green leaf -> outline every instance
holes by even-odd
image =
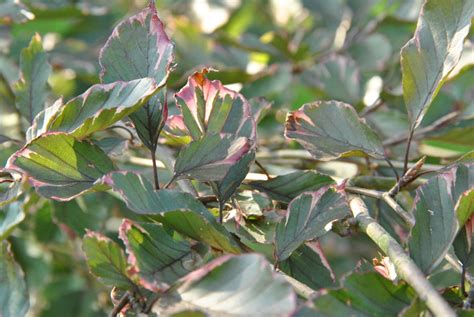
[[[26,283],[24,278],[24,274],[20,266],[16,263],[10,248],[10,244],[6,241],[1,241],[0,262],[0,316],[11,316],[20,317],[25,316],[29,308],[29,297]]]
[[[0,207],[2,207],[16,200],[23,193],[22,184],[20,181],[15,181],[11,183],[3,183],[5,184],[0,183]]]
[[[130,118],[134,125],[140,139],[147,148],[151,151],[155,151],[158,143],[158,139],[166,121],[168,114],[168,110],[166,96],[166,90],[164,88],[150,99],[146,105],[130,115]]]
[[[15,227],[25,219],[25,214],[21,206],[21,202],[14,202],[4,207],[0,211],[0,240],[4,239],[12,232]]]
[[[177,231],[193,239],[207,243],[216,249],[223,250],[233,253],[240,253],[240,249],[226,230],[218,223],[210,212],[205,208],[203,204],[187,193],[165,189],[155,191],[150,182],[141,176],[133,173],[121,172],[116,172],[108,175],[104,178],[104,182],[112,187],[114,191],[119,192],[121,196],[131,210],[140,214],[146,214],[157,220],[170,226]]]
[[[127,261],[123,250],[114,242],[101,234],[90,231],[83,237],[83,250],[87,258],[87,263],[92,274],[98,278],[100,282],[108,286],[114,286],[125,289],[135,288],[135,285],[129,277],[127,270]]]
[[[140,277],[140,284],[150,290],[155,292],[164,286],[168,286],[195,269],[201,264],[202,259],[196,252],[192,251],[190,244],[186,241],[177,241],[172,238],[161,225],[146,223],[134,223],[129,220],[125,219],[122,224],[119,231],[120,238],[124,241],[129,255],[128,259],[134,270]]]
[[[68,135],[60,133],[49,133],[35,139],[13,155],[8,162],[9,168],[28,174],[31,183],[42,196],[58,200],[69,200],[87,191],[100,188],[100,184],[96,183],[103,175],[115,168],[110,160],[98,147],[87,141],[79,141]]]
[[[137,14],[121,22],[113,31],[100,53],[101,79],[103,83],[107,83],[114,82],[119,80],[126,81],[147,77],[155,79],[157,86],[160,87],[164,85],[168,77],[173,59],[173,46],[165,32],[163,24],[159,18],[153,1],[150,1],[150,5]]]
[[[416,223],[412,230],[408,243],[410,254],[416,264],[427,274],[431,272],[443,259],[455,237],[458,227],[454,211],[454,203],[450,188],[451,184],[449,178],[445,175],[440,175],[431,179],[417,190],[415,201],[415,219]]]
[[[354,273],[347,277],[344,282],[344,288],[339,290],[331,290],[328,294],[318,297],[314,302],[315,309],[326,317],[335,316],[395,316],[411,303],[412,292],[406,284],[395,285],[391,281],[386,279],[376,272],[361,274]]]
[[[334,184],[334,180],[328,176],[314,171],[309,170],[305,171],[298,171],[283,175],[264,181],[253,181],[248,184],[258,190],[266,193],[273,199],[288,203],[294,198],[300,194],[307,191],[315,191],[324,186]]]
[[[251,140],[255,140],[256,125],[249,102],[240,94],[224,87],[220,81],[216,80],[210,81],[205,75],[209,70],[204,68],[201,72],[197,72],[188,78],[187,84],[175,95],[177,104],[182,112],[183,121],[189,133],[194,140],[198,140],[207,134],[229,133],[235,136],[245,137]]]
[[[211,181],[222,180],[226,175],[231,167],[234,165],[248,153],[251,147],[248,139],[243,137],[236,138],[232,135],[226,135],[213,134],[205,136],[201,139],[192,142],[180,151],[176,160],[174,168],[174,178],[187,177],[191,177],[201,181]]]
[[[144,105],[147,101],[157,90],[156,82],[150,78],[144,78],[127,82],[118,82],[103,85],[99,84],[91,87],[83,94],[74,98],[59,108],[47,125],[47,131],[57,131],[66,132],[76,137],[81,138],[85,137],[93,133],[104,129],[128,115]]]
[[[289,258],[283,261],[278,264],[279,269],[285,273],[306,285],[315,290],[336,286],[335,282],[334,275],[324,255],[321,250],[305,245],[303,245],[296,250],[295,250]],[[311,267],[311,271],[307,269]]]
[[[350,213],[348,205],[345,196],[330,188],[325,187],[315,192],[308,193],[304,193],[293,199],[289,205],[286,218],[282,219],[277,226],[275,234],[275,254],[278,261],[282,261],[286,259],[305,241],[315,239],[323,235],[329,230],[327,226],[335,220],[341,219],[347,217]]]
[[[459,197],[457,202],[455,206],[455,209],[459,225],[463,226],[474,213],[474,189],[470,189],[465,192]]]
[[[49,90],[47,81],[52,69],[47,60],[47,56],[43,49],[40,35],[35,33],[28,47],[22,50],[20,62],[20,80],[14,86],[17,107],[23,117],[30,123],[38,113],[44,109]]]
[[[209,263],[200,269],[191,273],[182,280],[183,284],[178,288],[177,292],[184,304],[203,311],[209,316],[288,316],[296,309],[296,297],[291,287],[286,281],[282,275],[274,273],[268,262],[260,255],[252,254],[237,256],[223,256]]]
[[[413,127],[417,127],[421,122],[423,117],[451,70],[455,67],[459,60],[462,52],[464,39],[470,30],[471,19],[474,14],[474,2],[470,0],[454,0],[450,1],[440,0],[427,0],[424,5],[418,20],[417,28],[413,38],[402,48],[401,57],[403,93],[405,102]]]
[[[336,101],[319,101],[314,103],[304,105],[297,111],[289,113],[286,123],[285,132],[286,137],[296,140],[311,153],[314,158],[322,160],[329,160],[341,157],[366,154],[376,158],[382,159],[384,155],[383,145],[373,130],[360,119],[354,109],[350,105]]]

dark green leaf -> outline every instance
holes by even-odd
[[[251,147],[248,139],[243,137],[236,138],[232,135],[226,135],[213,134],[205,136],[201,139],[192,142],[180,151],[175,163],[174,170],[174,178],[185,177],[191,177],[203,181],[211,181],[222,180],[227,174],[230,168],[245,156],[249,151]]]
[[[5,317],[10,316],[20,317],[25,316],[29,308],[29,297],[26,283],[24,278],[24,274],[20,266],[16,262],[10,249],[10,245],[6,240],[1,242],[0,259],[0,315]]]
[[[282,219],[277,226],[275,234],[275,254],[278,261],[282,261],[286,259],[305,241],[315,239],[323,235],[329,230],[328,226],[335,220],[344,218],[350,214],[348,205],[345,196],[330,188],[325,187],[315,192],[308,193],[304,193],[292,200],[288,207],[288,212],[286,218]]]
[[[43,49],[41,38],[38,34],[35,34],[32,39],[29,46],[22,50],[20,65],[21,70],[20,79],[14,86],[16,98],[17,107],[23,117],[30,123],[37,114],[44,109],[46,100],[49,90],[47,81],[52,69],[47,60],[47,56]]]
[[[129,255],[129,263],[134,267],[135,271],[140,277],[140,284],[148,289],[152,291],[157,291],[164,286],[169,285],[173,283],[180,278],[197,268],[202,261],[201,257],[197,253],[192,251],[190,244],[186,241],[175,241],[165,230],[162,226],[157,224],[141,223],[137,224],[126,219],[122,224],[119,233],[127,248],[127,252]]]
[[[68,135],[60,133],[47,134],[35,139],[13,155],[8,162],[9,168],[28,174],[31,182],[35,187],[39,194],[57,200],[69,200],[89,190],[96,188],[100,186],[96,181],[100,179],[103,175],[115,168],[110,160],[98,147],[86,141],[79,141]]]
[[[11,183],[8,183],[0,184],[0,207],[4,206],[16,200],[23,193],[22,184],[20,181],[15,181]]]
[[[269,195],[273,199],[288,203],[294,198],[305,191],[314,191],[324,186],[330,185],[334,183],[334,180],[328,176],[317,172],[308,170],[309,171],[299,171],[276,177],[266,181],[253,181],[248,184],[254,188]]]
[[[123,21],[116,27],[104,46],[101,51],[100,56],[100,62],[102,70],[101,75],[102,82],[108,83],[120,80],[127,81],[147,77],[154,78],[158,87],[163,86],[167,80],[173,60],[173,46],[165,32],[163,24],[159,18],[153,1],[150,1],[150,5],[137,14]]]
[[[95,275],[102,283],[108,286],[116,286],[120,288],[127,289],[135,287],[135,285],[131,280],[127,272],[127,261],[122,249],[114,242],[101,234],[90,231],[83,237],[83,249],[87,258],[87,263],[90,269],[91,273]]]
[[[130,118],[134,124],[135,128],[140,139],[147,148],[151,151],[155,151],[158,141],[159,136],[168,116],[168,112],[166,96],[166,90],[164,88],[150,99],[146,105],[130,115]]]
[[[210,316],[290,316],[296,307],[296,297],[291,287],[281,275],[275,274],[269,264],[262,256],[255,254],[248,254],[239,256],[224,256],[217,259],[198,270],[191,273],[181,280],[185,283],[178,288],[177,292],[184,304],[206,312]]]
[[[85,137],[97,131],[103,130],[131,113],[144,105],[147,101],[157,90],[156,82],[150,78],[144,78],[127,82],[116,82],[111,84],[101,85],[94,85],[83,94],[71,100],[59,108],[47,125],[47,131],[57,131],[66,132],[76,137],[81,138]]]
[[[463,48],[463,42],[469,31],[472,17],[474,13],[474,2],[470,0],[454,0],[450,1],[440,0],[430,0],[425,2],[418,20],[418,24],[414,36],[403,48],[401,52],[401,61],[403,80],[403,95],[412,125],[416,127],[420,124],[426,111],[448,75],[458,62]]]
[[[341,157],[366,154],[379,159],[384,157],[384,150],[382,144],[377,136],[371,128],[365,124],[363,120],[359,118],[352,106],[341,102],[333,101],[319,101],[314,103],[305,105],[297,111],[289,113],[286,123],[285,136],[289,138],[294,139],[300,143],[312,154],[314,158],[322,160],[329,160]]]

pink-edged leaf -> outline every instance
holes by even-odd
[[[223,256],[218,258],[186,276],[182,280],[182,284],[177,290],[182,304],[205,312],[211,316],[286,316],[291,316],[296,307],[296,296],[291,286],[280,273],[275,273],[270,265],[263,256],[256,254],[247,254],[238,256]],[[154,309],[158,313],[161,309],[156,305]]]
[[[458,229],[462,227],[472,213],[472,210],[462,208],[458,210],[459,214],[456,215],[456,206],[463,193],[474,186],[474,164],[461,164],[454,167],[445,173],[431,178],[429,181],[417,189],[415,200],[415,211],[414,211],[416,223],[411,232],[408,244],[411,256],[417,264],[425,273],[429,273],[436,268],[448,251],[456,236]],[[462,203],[461,207],[464,207],[464,203]]]
[[[248,139],[244,137],[235,138],[233,135],[217,134],[205,135],[202,139],[200,139],[192,142],[181,150],[175,162],[174,173],[174,178],[185,177],[189,177],[204,181],[215,181],[223,179],[231,167],[236,164],[240,159],[250,151],[251,145]]]
[[[202,262],[201,256],[192,250],[190,243],[185,240],[177,241],[172,238],[161,225],[149,223],[135,223],[125,218],[119,230],[119,236],[125,244],[128,255],[128,262],[134,267],[134,271],[139,277],[139,281],[142,286],[150,290],[155,292],[168,287],[180,278],[197,268]]]
[[[256,125],[249,103],[242,95],[223,86],[221,82],[217,80],[209,80],[206,75],[210,69],[205,69],[195,73],[189,77],[186,85],[175,95],[177,104],[181,110],[185,126],[194,140],[197,140],[207,134],[220,133],[228,133],[238,137],[242,136],[255,141]]]
[[[406,106],[412,126],[417,127],[421,122],[425,113],[449,74],[459,61],[463,48],[463,43],[470,30],[471,20],[474,13],[474,0],[430,0],[425,2],[419,16],[416,30],[413,38],[408,41],[401,51],[401,59],[403,94]]]
[[[103,284],[110,286],[116,286],[120,288],[127,289],[136,288],[135,284],[127,271],[128,267],[127,260],[123,251],[118,244],[105,236],[99,233],[88,231],[84,237],[82,247],[87,259],[87,263],[92,274],[96,276]]]
[[[170,73],[173,61],[173,45],[165,32],[164,27],[158,16],[153,0],[151,0],[146,8],[137,14],[121,22],[114,30],[100,53],[101,75],[102,82],[107,83],[119,80],[127,81],[147,77],[155,79],[158,87],[164,86]],[[138,135],[146,147],[151,151],[155,151],[161,131],[167,118],[168,113],[167,108],[166,92],[164,88],[160,93],[148,101],[144,107],[139,109],[130,116],[136,128]]]
[[[276,228],[275,235],[275,255],[278,261],[282,261],[286,259],[302,244],[306,241],[315,239],[323,235],[330,229],[330,225],[333,221],[344,218],[350,215],[350,210],[345,196],[334,189],[327,187],[323,187],[317,191],[304,193],[298,196],[290,202],[286,218],[282,219]]]
[[[164,30],[163,24],[159,18],[153,1],[150,1],[149,5],[139,13],[121,22],[113,31],[103,48],[101,49],[99,61],[102,69],[101,74],[101,79],[103,83],[108,83],[120,80],[127,81],[147,77],[154,78],[159,87],[163,86],[166,82],[173,62],[173,45]]]
[[[27,174],[31,183],[40,195],[53,199],[60,200],[69,200],[81,194],[93,189],[99,189],[104,187],[100,181],[101,177],[114,169],[113,163],[99,147],[87,141],[82,141],[76,140],[73,136],[61,133],[49,133],[36,138],[9,158],[7,168],[23,173]]]
[[[52,118],[49,120],[47,131],[57,131],[66,132],[76,137],[83,138],[97,131],[103,130],[143,106],[157,91],[157,85],[154,79],[150,78],[145,78],[124,82],[120,81],[109,84],[98,84],[91,87],[83,94],[74,98],[59,108]]]
[[[384,149],[380,140],[374,131],[359,117],[354,109],[351,105],[336,101],[318,101],[313,103],[304,105],[297,111],[289,113],[286,121],[285,132],[286,137],[297,141],[317,159],[324,160],[331,160],[340,157],[355,155],[369,155],[375,158],[384,158]]]

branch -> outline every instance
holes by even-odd
[[[410,285],[417,293],[420,299],[424,301],[429,309],[435,316],[446,317],[454,317],[457,315],[448,304],[436,290],[428,281],[422,272],[405,252],[404,250],[390,234],[379,224],[375,220],[369,216],[367,208],[365,204],[361,198],[354,196],[350,201],[351,210],[357,222],[360,229],[370,237],[373,241],[390,259],[396,268],[398,275]]]

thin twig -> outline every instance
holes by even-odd
[[[364,117],[373,112],[379,108],[385,103],[379,98],[371,105],[364,108],[360,113],[360,117]]]
[[[109,316],[111,317],[115,317],[119,315],[123,308],[130,303],[130,295],[131,295],[129,291],[126,291],[115,306],[111,312]]]
[[[130,136],[129,140],[132,142],[133,142],[134,138],[134,136],[132,132],[126,127],[118,125],[114,125],[110,126],[106,129],[121,129],[127,132]]]
[[[153,174],[154,184],[155,190],[159,190],[160,188],[158,176],[158,171],[156,161],[156,155],[155,151],[152,150],[150,151],[151,155],[152,164]]]
[[[355,196],[350,199],[350,207],[360,229],[388,256],[395,267],[399,277],[406,281],[417,293],[420,299],[425,302],[427,306],[435,316],[446,317],[455,317],[456,313],[453,310],[443,298],[430,283],[418,267],[393,237],[378,223],[369,215],[367,207],[361,198]]]
[[[255,163],[260,169],[267,177],[270,180],[272,178],[264,166],[257,160],[255,160]]]

